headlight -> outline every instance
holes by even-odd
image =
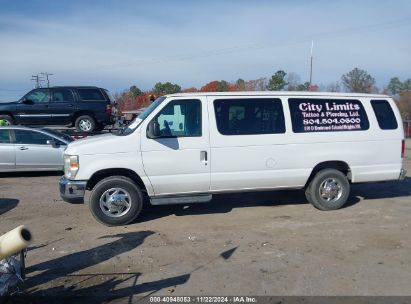
[[[66,155],[65,153],[64,158],[64,173],[66,177],[66,178],[73,179],[74,179],[79,169],[79,157],[76,155]]]

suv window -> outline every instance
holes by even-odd
[[[49,102],[50,100],[50,93],[48,89],[36,89],[26,95],[25,98],[26,100],[30,100],[35,103],[40,103]]]
[[[294,133],[313,132],[325,132],[348,131],[359,131],[369,129],[369,123],[368,118],[363,106],[359,100],[324,99],[298,98],[290,98],[288,102],[290,110],[293,130]]]
[[[255,99],[223,99],[214,101],[214,105],[218,131],[223,135],[242,135],[265,134],[270,134],[285,133],[285,123],[282,103],[280,99],[265,98],[259,99],[253,98]]]
[[[398,124],[396,118],[392,109],[388,101],[384,100],[372,100],[371,103],[378,122],[379,126],[382,130],[393,130],[398,128]]]
[[[81,100],[86,101],[104,101],[106,100],[102,93],[99,89],[78,89],[78,92],[80,96]]]
[[[40,132],[24,130],[15,130],[16,143],[19,144],[31,144],[42,145],[46,145],[48,140],[54,139],[58,144],[62,144],[63,143],[57,140],[52,137]]]
[[[0,129],[0,143],[11,143],[10,136],[10,131],[5,129]]]
[[[201,116],[201,102],[198,100],[173,100],[159,112],[155,118],[155,119],[159,124],[161,137],[194,137],[202,135]]]
[[[72,102],[74,101],[74,97],[72,91],[68,89],[54,89],[53,92],[53,96],[52,100],[55,102]]]

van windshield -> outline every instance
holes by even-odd
[[[164,96],[158,98],[152,103],[137,117],[132,121],[129,125],[122,129],[120,131],[117,135],[128,135],[134,132],[141,123],[143,121],[167,98]]]

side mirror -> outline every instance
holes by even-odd
[[[49,139],[51,140],[47,140],[46,143],[48,145],[52,146],[53,148],[57,147],[57,142],[53,139]]]
[[[23,103],[29,105],[33,105],[34,103],[32,100],[24,98],[22,101]]]
[[[154,120],[153,120],[148,124],[147,131],[147,137],[151,139],[157,138],[160,137],[160,127],[158,122]]]

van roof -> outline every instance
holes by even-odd
[[[208,92],[186,93],[178,93],[166,95],[166,97],[174,97],[207,96],[308,96],[312,97],[319,96],[345,97],[356,97],[379,98],[392,98],[388,95],[376,94],[354,93],[346,93],[324,92],[302,92],[280,91],[246,91],[244,92]]]

